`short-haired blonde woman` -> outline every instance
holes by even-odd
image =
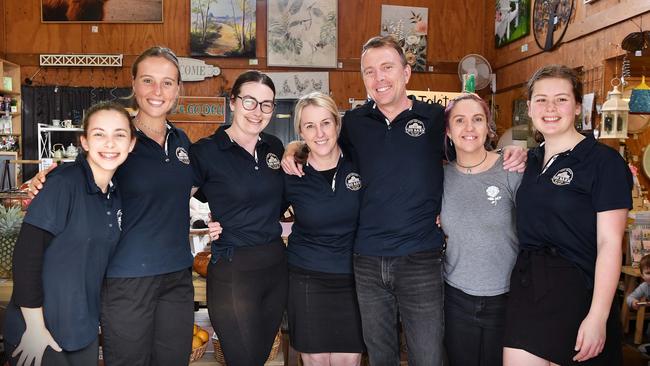
[[[300,352],[304,364],[308,366],[319,365],[343,366],[348,365],[359,365],[364,348],[360,317],[352,271],[352,253],[357,225],[362,183],[356,166],[348,153],[342,151],[337,142],[341,126],[341,120],[335,102],[328,96],[321,93],[312,93],[300,98],[295,108],[295,132],[306,142],[301,158],[306,162],[303,177],[285,175],[285,193],[287,201],[292,205],[296,218],[288,243],[289,283],[289,298],[288,307],[290,338],[293,348]]]

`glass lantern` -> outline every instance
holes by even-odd
[[[618,86],[613,84],[615,79],[612,81],[613,89],[608,94],[608,98],[602,106],[602,118],[600,126],[600,134],[599,138],[612,138],[623,139],[627,138],[629,105],[627,101],[622,98],[622,93],[618,90]]]

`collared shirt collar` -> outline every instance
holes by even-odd
[[[217,143],[218,147],[222,150],[226,150],[235,146],[240,146],[236,142],[232,140],[228,134],[226,133],[226,129],[230,127],[230,125],[224,125],[219,128],[212,138]],[[269,144],[267,140],[267,135],[261,132],[258,138],[258,142],[256,146],[260,144],[260,143]]]
[[[559,155],[564,155],[573,157],[578,160],[581,161],[585,160],[589,154],[591,150],[597,143],[594,137],[590,134],[586,134],[584,139],[582,140],[571,149],[563,152],[559,153]],[[544,157],[545,149],[545,142],[542,142],[539,147],[533,150],[533,154],[539,161],[543,161]]]
[[[79,153],[75,161],[77,163],[82,167],[86,181],[86,186],[88,194],[103,194],[101,190],[95,182],[93,173],[91,168],[88,162],[86,157],[86,153]],[[109,195],[115,191],[116,187],[111,179],[109,182],[109,186],[107,192]]]
[[[417,115],[422,118],[429,118],[431,117],[428,113],[425,102],[419,101],[413,96],[409,97],[413,102],[410,107],[400,112],[397,116],[399,116],[407,110]],[[363,106],[358,108],[366,115],[372,115],[374,114],[383,118],[385,118],[383,113],[378,109],[375,101],[371,100]]]

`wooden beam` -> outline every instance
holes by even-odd
[[[611,7],[596,14],[589,16],[581,21],[569,25],[569,27],[562,41],[564,43],[570,42],[578,38],[582,37],[613,25],[643,14],[650,11],[650,1],[628,1]]]

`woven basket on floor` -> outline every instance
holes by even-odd
[[[280,349],[281,341],[282,336],[281,331],[278,331],[275,338],[269,355],[266,362],[273,360],[277,357]],[[214,356],[217,362],[225,366],[226,364],[219,340],[213,337],[212,340],[214,348]]]
[[[204,342],[203,345],[192,350],[189,361],[190,363],[198,360],[202,358],[207,348],[208,342]]]

